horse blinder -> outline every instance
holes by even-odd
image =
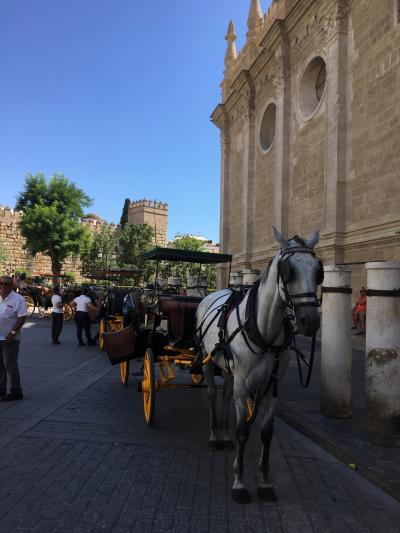
[[[282,259],[279,261],[278,268],[278,277],[280,276],[285,286],[290,280],[291,278],[291,269],[289,261],[286,259]]]
[[[317,260],[319,264],[319,270],[317,274],[317,281],[316,279],[317,285],[322,285],[322,284],[324,280],[324,270],[322,261],[318,258],[317,259]]]

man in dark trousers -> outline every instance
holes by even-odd
[[[19,400],[23,398],[18,365],[18,359],[20,340],[20,330],[25,321],[27,314],[25,299],[14,291],[13,279],[9,276],[2,276],[0,279],[0,397],[2,401],[8,401]],[[7,395],[7,381],[9,384],[10,391]]]
[[[53,295],[51,299],[52,305],[52,343],[57,345],[60,344],[59,338],[63,325],[63,310],[62,299],[61,299],[59,287],[54,287],[53,291]]]
[[[86,344],[83,342],[82,333],[85,329],[87,344],[92,345],[96,342],[91,338],[90,321],[88,311],[88,305],[92,302],[88,295],[88,289],[84,287],[82,290],[82,294],[74,299],[71,305],[76,308],[75,316],[74,318],[76,323],[77,329],[77,334],[79,346],[83,346]]]

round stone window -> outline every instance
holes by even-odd
[[[307,66],[302,76],[299,87],[298,101],[301,114],[306,118],[311,117],[318,107],[321,100],[322,100],[326,84],[326,65],[324,60],[320,57],[315,57]]]
[[[270,103],[267,107],[264,113],[261,125],[260,134],[260,143],[263,150],[269,150],[273,143],[275,138],[276,118],[276,107],[275,103]]]

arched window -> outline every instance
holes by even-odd
[[[263,118],[261,123],[260,134],[260,142],[262,149],[266,151],[269,150],[273,143],[275,138],[276,120],[276,104],[271,102],[267,107],[264,113]]]
[[[300,111],[304,118],[311,117],[317,108],[323,97],[326,85],[326,64],[322,57],[317,56],[310,61],[303,73],[299,84],[298,103]]]

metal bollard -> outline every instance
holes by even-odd
[[[384,446],[400,446],[400,291],[400,262],[372,262],[366,264],[367,276],[367,305],[366,328],[366,396],[368,427],[368,432],[373,443]]]
[[[351,382],[352,368],[351,325],[351,268],[344,266],[333,266],[324,266],[324,277],[322,313],[321,362],[321,412],[326,416],[336,418],[349,418],[352,414],[352,387]]]

